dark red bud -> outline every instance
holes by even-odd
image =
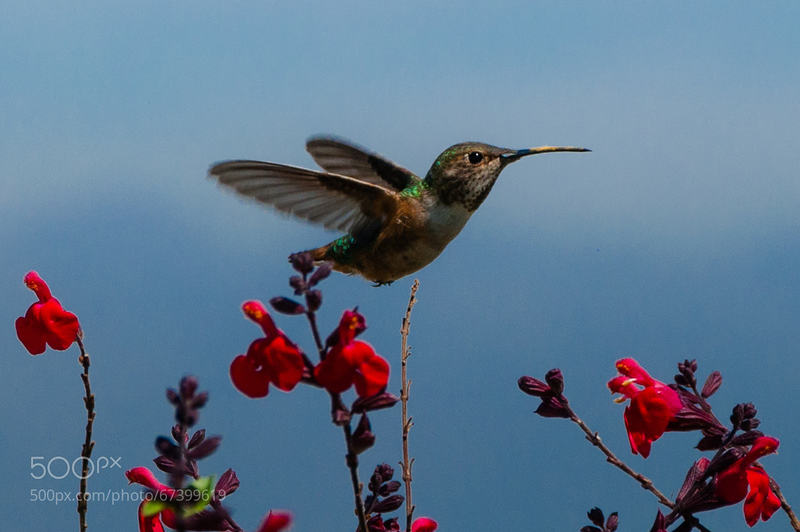
[[[382,409],[391,407],[399,401],[399,398],[388,392],[384,392],[367,398],[359,398],[352,404],[352,413],[360,413]]]
[[[686,497],[697,481],[703,478],[710,462],[707,458],[703,457],[695,462],[689,469],[681,488],[676,496],[676,502],[681,502]]]
[[[294,290],[295,295],[300,295],[306,290],[307,286],[303,280],[301,276],[292,276],[289,280],[290,285]]]
[[[352,435],[351,443],[353,452],[354,451],[357,455],[373,446],[375,442],[375,436],[371,431],[371,426],[368,418],[366,415],[362,415],[359,423]]]
[[[322,301],[322,294],[320,290],[310,290],[306,295],[306,302],[308,307],[311,311],[315,311],[319,309],[321,305]]]
[[[722,377],[719,371],[714,371],[708,376],[704,385],[702,389],[701,394],[703,398],[707,398],[714,394],[718,390],[722,383]]]
[[[209,397],[208,392],[201,392],[194,397],[191,402],[190,406],[195,409],[203,408],[207,402]]]
[[[382,513],[391,512],[399,508],[403,503],[405,499],[402,495],[392,495],[379,501],[373,505],[372,510],[377,513]]]
[[[570,418],[570,414],[566,405],[559,399],[555,397],[544,399],[535,412],[537,414],[543,417],[551,417]]]
[[[547,383],[556,395],[560,395],[563,391],[564,387],[564,381],[562,373],[558,367],[547,372],[545,379]]]
[[[374,515],[368,519],[367,523],[367,527],[369,532],[385,532],[386,530],[381,515]]]
[[[614,532],[618,527],[619,521],[618,512],[613,512],[608,518],[606,522],[606,527],[605,527],[608,532]]]
[[[519,378],[518,383],[520,390],[529,395],[540,397],[551,393],[550,387],[544,382],[529,376],[524,376]]]
[[[593,507],[587,514],[589,520],[594,524],[602,528],[604,525],[605,517],[603,511],[598,507]]]
[[[312,255],[308,252],[302,252],[300,253],[294,253],[289,256],[289,260],[295,270],[302,274],[309,274],[313,269],[314,262]]]
[[[190,449],[194,447],[204,440],[206,432],[205,429],[200,429],[193,434],[187,445],[188,448]]]
[[[400,481],[393,480],[383,484],[378,491],[379,495],[383,496],[387,496],[399,490],[401,485]]]
[[[188,399],[194,396],[194,394],[198,386],[198,380],[193,376],[186,376],[181,379],[179,388],[180,392],[180,396],[185,399]]]
[[[237,490],[240,484],[240,482],[236,474],[232,469],[227,469],[220,477],[215,486],[215,495],[218,500],[222,500],[223,499]]]
[[[155,446],[160,455],[168,457],[168,458],[177,459],[180,453],[178,447],[171,442],[168,438],[163,436],[160,436],[156,438]]]
[[[319,282],[323,280],[329,276],[332,270],[332,264],[329,262],[323,262],[314,272],[311,276],[309,280],[309,286],[315,286]]]
[[[159,456],[152,460],[158,469],[167,473],[171,474],[177,472],[177,466],[174,460],[171,459],[164,456]]]
[[[753,444],[755,440],[765,435],[761,431],[755,430],[750,430],[737,436],[731,441],[731,445],[738,446],[749,446]]]
[[[659,509],[658,511],[654,523],[651,528],[649,532],[667,532],[667,525],[665,517]]]
[[[180,399],[177,392],[173,389],[169,387],[166,391],[166,395],[167,399],[170,403],[174,405],[178,405],[180,403]]]
[[[284,314],[293,315],[303,314],[306,310],[302,304],[286,297],[275,297],[269,300],[272,307],[277,311]]]
[[[197,460],[207,457],[215,451],[220,444],[222,437],[220,436],[215,436],[205,439],[194,448],[189,450],[187,454],[189,458]]]

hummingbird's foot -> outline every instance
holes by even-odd
[[[373,285],[372,283],[372,287],[388,286],[392,284],[395,281],[391,280],[393,281],[375,281]]]

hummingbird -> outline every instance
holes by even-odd
[[[501,172],[507,165],[529,155],[553,152],[586,152],[591,150],[570,146],[545,146],[513,150],[478,142],[464,142],[449,147],[436,158],[424,178],[369,150],[338,138],[321,136],[309,138],[305,148],[324,172],[275,163],[250,160],[231,160],[214,164],[208,172],[212,178],[242,195],[303,219],[346,234],[323,246],[307,250],[316,262],[330,261],[335,270],[348,274],[358,274],[378,286],[387,284],[419,270],[436,259],[487,197]]]

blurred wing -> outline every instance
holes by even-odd
[[[306,148],[317,163],[328,172],[349,176],[367,182],[401,191],[420,179],[415,174],[376,154],[359,147],[331,137],[313,137],[307,141]]]
[[[231,188],[240,194],[272,206],[279,210],[322,225],[327,228],[356,234],[365,230],[372,230],[383,225],[396,209],[396,193],[379,186],[349,177],[267,162],[235,160],[219,163],[211,167],[209,174],[223,185]]]

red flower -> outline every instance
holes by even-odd
[[[139,466],[131,469],[125,472],[126,477],[130,483],[137,483],[142,485],[151,490],[155,493],[158,500],[170,500],[177,494],[177,490],[171,487],[162,484],[148,468]],[[174,512],[170,509],[165,509],[160,512],[150,516],[144,516],[144,506],[149,500],[144,500],[139,507],[138,512],[139,532],[165,532],[162,524],[162,520],[169,526],[173,528],[176,524]]]
[[[723,501],[729,504],[735,504],[745,498],[744,513],[747,524],[752,527],[760,518],[764,521],[768,520],[781,505],[779,500],[770,487],[770,478],[762,467],[753,463],[758,459],[768,454],[775,453],[779,445],[779,441],[773,437],[761,436],[754,442],[749,452],[726,469],[716,475],[715,494]]]
[[[262,303],[254,300],[243,303],[243,310],[246,316],[261,326],[266,336],[251,342],[246,355],[238,355],[233,361],[230,368],[231,379],[236,388],[244,394],[252,398],[264,397],[268,394],[270,382],[283,391],[291,391],[301,379],[305,365],[301,351],[275,325]]]
[[[139,532],[164,532],[164,530],[158,513],[151,516],[145,516],[143,510],[147,501],[143,501],[139,506],[138,511]]]
[[[434,532],[438,527],[438,523],[434,520],[430,518],[424,517],[418,517],[412,524],[411,532]]]
[[[159,495],[163,494],[170,498],[172,498],[176,493],[175,489],[161,483],[148,468],[139,466],[131,469],[125,472],[126,477],[130,483],[136,483],[144,486],[152,490]]]
[[[364,317],[356,311],[345,311],[335,334],[336,342],[327,355],[325,359],[316,366],[314,373],[316,380],[331,393],[339,393],[344,391],[354,384],[359,397],[371,397],[383,391],[388,383],[389,373],[389,363],[377,354],[370,345],[362,341],[354,340],[355,336],[365,329]]]
[[[80,328],[77,317],[72,313],[65,311],[57,299],[52,296],[48,286],[35,271],[30,271],[24,278],[25,285],[35,292],[39,300],[29,307],[24,317],[19,317],[15,324],[18,337],[27,350],[34,356],[43,353],[48,345],[53,349],[66,351],[77,338]]]
[[[287,529],[291,523],[291,515],[287,512],[275,512],[271,510],[266,518],[260,526],[257,532],[280,532]]]
[[[621,375],[610,380],[607,385],[612,392],[624,394],[618,401],[631,400],[624,412],[624,420],[633,454],[640,454],[644,459],[649,456],[652,442],[661,437],[675,414],[681,410],[682,405],[677,392],[663,383],[654,379],[632,358],[617,360],[616,367]]]

